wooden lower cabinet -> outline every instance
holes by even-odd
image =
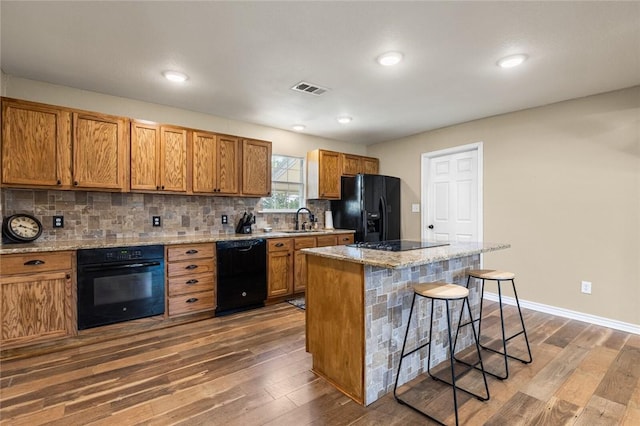
[[[307,248],[342,245],[353,243],[355,234],[327,234],[323,235],[287,238],[268,239],[268,300],[277,301],[287,296],[302,293],[306,290],[307,280],[307,271],[306,256],[301,250]]]
[[[295,243],[294,262],[294,279],[293,292],[296,293],[303,292],[306,288],[307,279],[306,256],[301,250],[305,248],[309,248],[316,247],[317,243],[316,237],[303,237],[299,238],[295,238],[294,245]]]
[[[214,243],[204,243],[202,244],[190,244],[170,246],[166,246],[167,296],[167,316],[171,317],[179,315],[215,309],[216,305],[215,291],[216,287],[216,272],[215,249]]]
[[[1,326],[0,343],[3,348],[16,347],[77,335],[74,283],[73,275],[74,252],[63,252],[7,255],[1,256],[2,268],[2,275],[0,275],[0,322]]]
[[[268,283],[268,289],[267,298],[271,299],[292,294],[294,269],[293,256],[294,240],[291,238],[278,238],[268,240],[267,253]]]

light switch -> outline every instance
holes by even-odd
[[[420,212],[420,204],[416,203],[413,203],[412,206],[412,212]]]

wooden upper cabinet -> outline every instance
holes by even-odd
[[[217,157],[216,153],[217,145],[217,135],[204,132],[194,131],[192,134],[192,191],[195,193],[212,193],[217,192]]]
[[[128,120],[121,117],[74,112],[73,117],[73,186],[77,188],[124,190],[128,190],[127,179],[129,175],[128,154]]]
[[[379,159],[370,157],[361,157],[362,173],[367,174],[378,174],[379,172]]]
[[[183,192],[187,192],[187,149],[188,139],[186,130],[178,127],[160,126],[156,124],[137,121],[133,121],[131,127],[131,190]]]
[[[164,191],[183,192],[187,192],[187,132],[185,129],[166,126],[161,126],[161,135],[160,189]]]
[[[271,142],[245,139],[242,146],[242,194],[252,196],[269,196],[271,192],[271,156],[272,146]]]
[[[232,136],[218,135],[217,140],[216,160],[217,169],[216,173],[217,183],[216,193],[223,194],[238,194],[240,190],[241,146],[238,138]]]
[[[155,190],[159,189],[158,180],[159,182],[160,130],[158,125],[132,121],[131,126],[131,190]]]
[[[342,175],[349,176],[353,176],[359,173],[362,173],[362,157],[356,155],[346,154],[342,154]]]
[[[342,154],[342,175],[347,176],[354,176],[361,173],[368,174],[378,174],[379,170],[379,161],[377,158],[361,156],[350,154]]]
[[[307,153],[307,198],[312,199],[339,199],[341,190],[342,158],[342,153],[324,150],[315,150]]]
[[[22,101],[2,99],[2,184],[18,186],[24,186],[69,188],[71,184],[71,137],[70,132],[71,116],[68,111],[50,106]]]

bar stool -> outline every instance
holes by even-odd
[[[404,340],[393,393],[395,398],[399,403],[407,406],[415,411],[440,424],[444,423],[400,398],[397,393],[398,383],[403,359],[428,345],[427,373],[432,378],[452,386],[456,424],[458,426],[458,407],[456,389],[460,390],[482,401],[489,400],[489,391],[486,377],[482,363],[478,336],[476,332],[468,298],[469,290],[463,286],[441,282],[423,283],[413,285],[414,293]],[[456,385],[456,379],[467,373],[473,368],[468,368],[456,376],[454,366],[454,353],[455,349],[453,345],[450,306],[450,301],[463,300],[461,311],[461,318],[466,304],[473,332],[479,362],[473,365],[466,364],[475,368],[479,364],[479,369],[482,373],[484,382],[486,397],[474,393]],[[451,383],[431,374],[430,366],[431,352],[431,345],[434,317],[434,300],[444,301],[446,307],[447,333],[449,345],[449,355],[451,375]],[[417,297],[423,297],[431,300],[431,312],[429,330],[429,341],[405,354],[407,339]]]
[[[481,286],[480,305],[480,312],[478,318],[462,324],[462,314],[460,318],[454,341],[454,349],[457,342],[457,336],[460,329],[474,322],[478,321],[478,334],[481,338],[482,315],[485,280],[496,281],[498,289],[498,298],[500,313],[500,317],[502,341],[502,351],[491,348],[481,344],[480,347],[503,356],[505,365],[504,374],[486,371],[486,373],[501,380],[507,379],[509,374],[508,365],[508,357],[526,364],[532,363],[532,355],[518,298],[514,280],[515,274],[511,272],[497,270],[479,269],[479,270],[469,270],[466,287],[469,288],[471,278],[482,280]],[[501,285],[503,281],[511,281],[520,320],[521,330],[506,338],[503,308]],[[520,335],[524,335],[526,345],[528,354],[528,360],[524,359],[508,354],[507,349],[507,343],[512,339]],[[468,363],[457,359],[456,361],[469,365]]]

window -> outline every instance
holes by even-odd
[[[262,211],[269,212],[286,212],[295,211],[299,208],[305,206],[304,187],[304,162],[303,158],[278,155],[272,155],[272,196],[267,198],[262,198]]]

